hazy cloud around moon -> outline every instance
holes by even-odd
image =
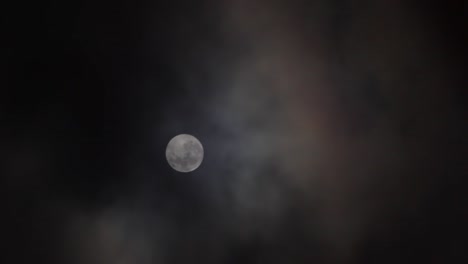
[[[7,162],[2,193],[6,194],[4,238],[15,263],[45,262],[49,263],[158,264],[185,263],[376,263],[455,262],[463,254],[461,229],[466,201],[462,183],[465,160],[465,116],[457,93],[465,78],[453,38],[432,14],[439,14],[440,6],[432,10],[426,2],[422,5],[414,1],[375,2],[369,1],[309,1],[223,0],[165,4],[144,1],[112,3],[86,1],[61,13],[61,8],[18,9],[20,16],[4,13],[18,28],[5,36],[8,70],[5,96],[0,96],[0,117],[5,125],[0,126],[1,155]],[[164,151],[171,137],[187,131],[202,141],[187,148],[176,144],[167,158]],[[182,170],[194,170],[203,159],[203,165],[188,175],[175,172],[166,162]],[[28,16],[34,17],[34,23],[19,23]],[[27,92],[25,87],[48,87]]]

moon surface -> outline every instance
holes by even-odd
[[[181,172],[189,172],[193,171],[199,167],[203,160],[204,154],[204,150],[202,145],[198,139],[191,135],[185,134],[180,134],[171,139],[168,144],[166,150],[166,157],[169,164],[174,170]]]

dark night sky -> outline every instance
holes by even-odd
[[[464,181],[467,169],[466,85],[467,7],[464,1],[401,1],[337,0],[299,1],[236,0],[163,2],[142,0],[130,1],[74,1],[18,2],[2,3],[0,110],[0,191],[3,203],[0,214],[1,263],[139,264],[204,263],[344,263],[468,263],[466,250],[468,203]],[[200,168],[186,175],[170,169],[164,155],[167,142],[180,132],[194,135],[204,144],[205,158]]]

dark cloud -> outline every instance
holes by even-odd
[[[7,28],[4,35],[0,105],[0,155],[4,163],[1,188],[3,202],[2,241],[9,246],[2,258],[8,263],[190,263],[374,263],[455,262],[467,257],[463,250],[466,195],[461,182],[465,173],[466,131],[461,87],[465,87],[463,29],[459,9],[452,3],[436,5],[414,1],[375,2],[369,1],[246,1],[226,0],[177,3],[138,1],[75,1],[64,3],[39,3],[29,9],[11,2],[5,12]],[[193,134],[204,144],[205,156],[203,164],[191,174],[180,174],[171,169],[165,159],[165,148],[171,137],[181,133]]]

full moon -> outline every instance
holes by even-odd
[[[198,139],[191,135],[185,134],[180,134],[171,139],[168,144],[166,150],[166,157],[169,164],[174,170],[181,172],[189,172],[193,171],[199,167],[203,160],[204,154],[204,150],[202,145]]]

